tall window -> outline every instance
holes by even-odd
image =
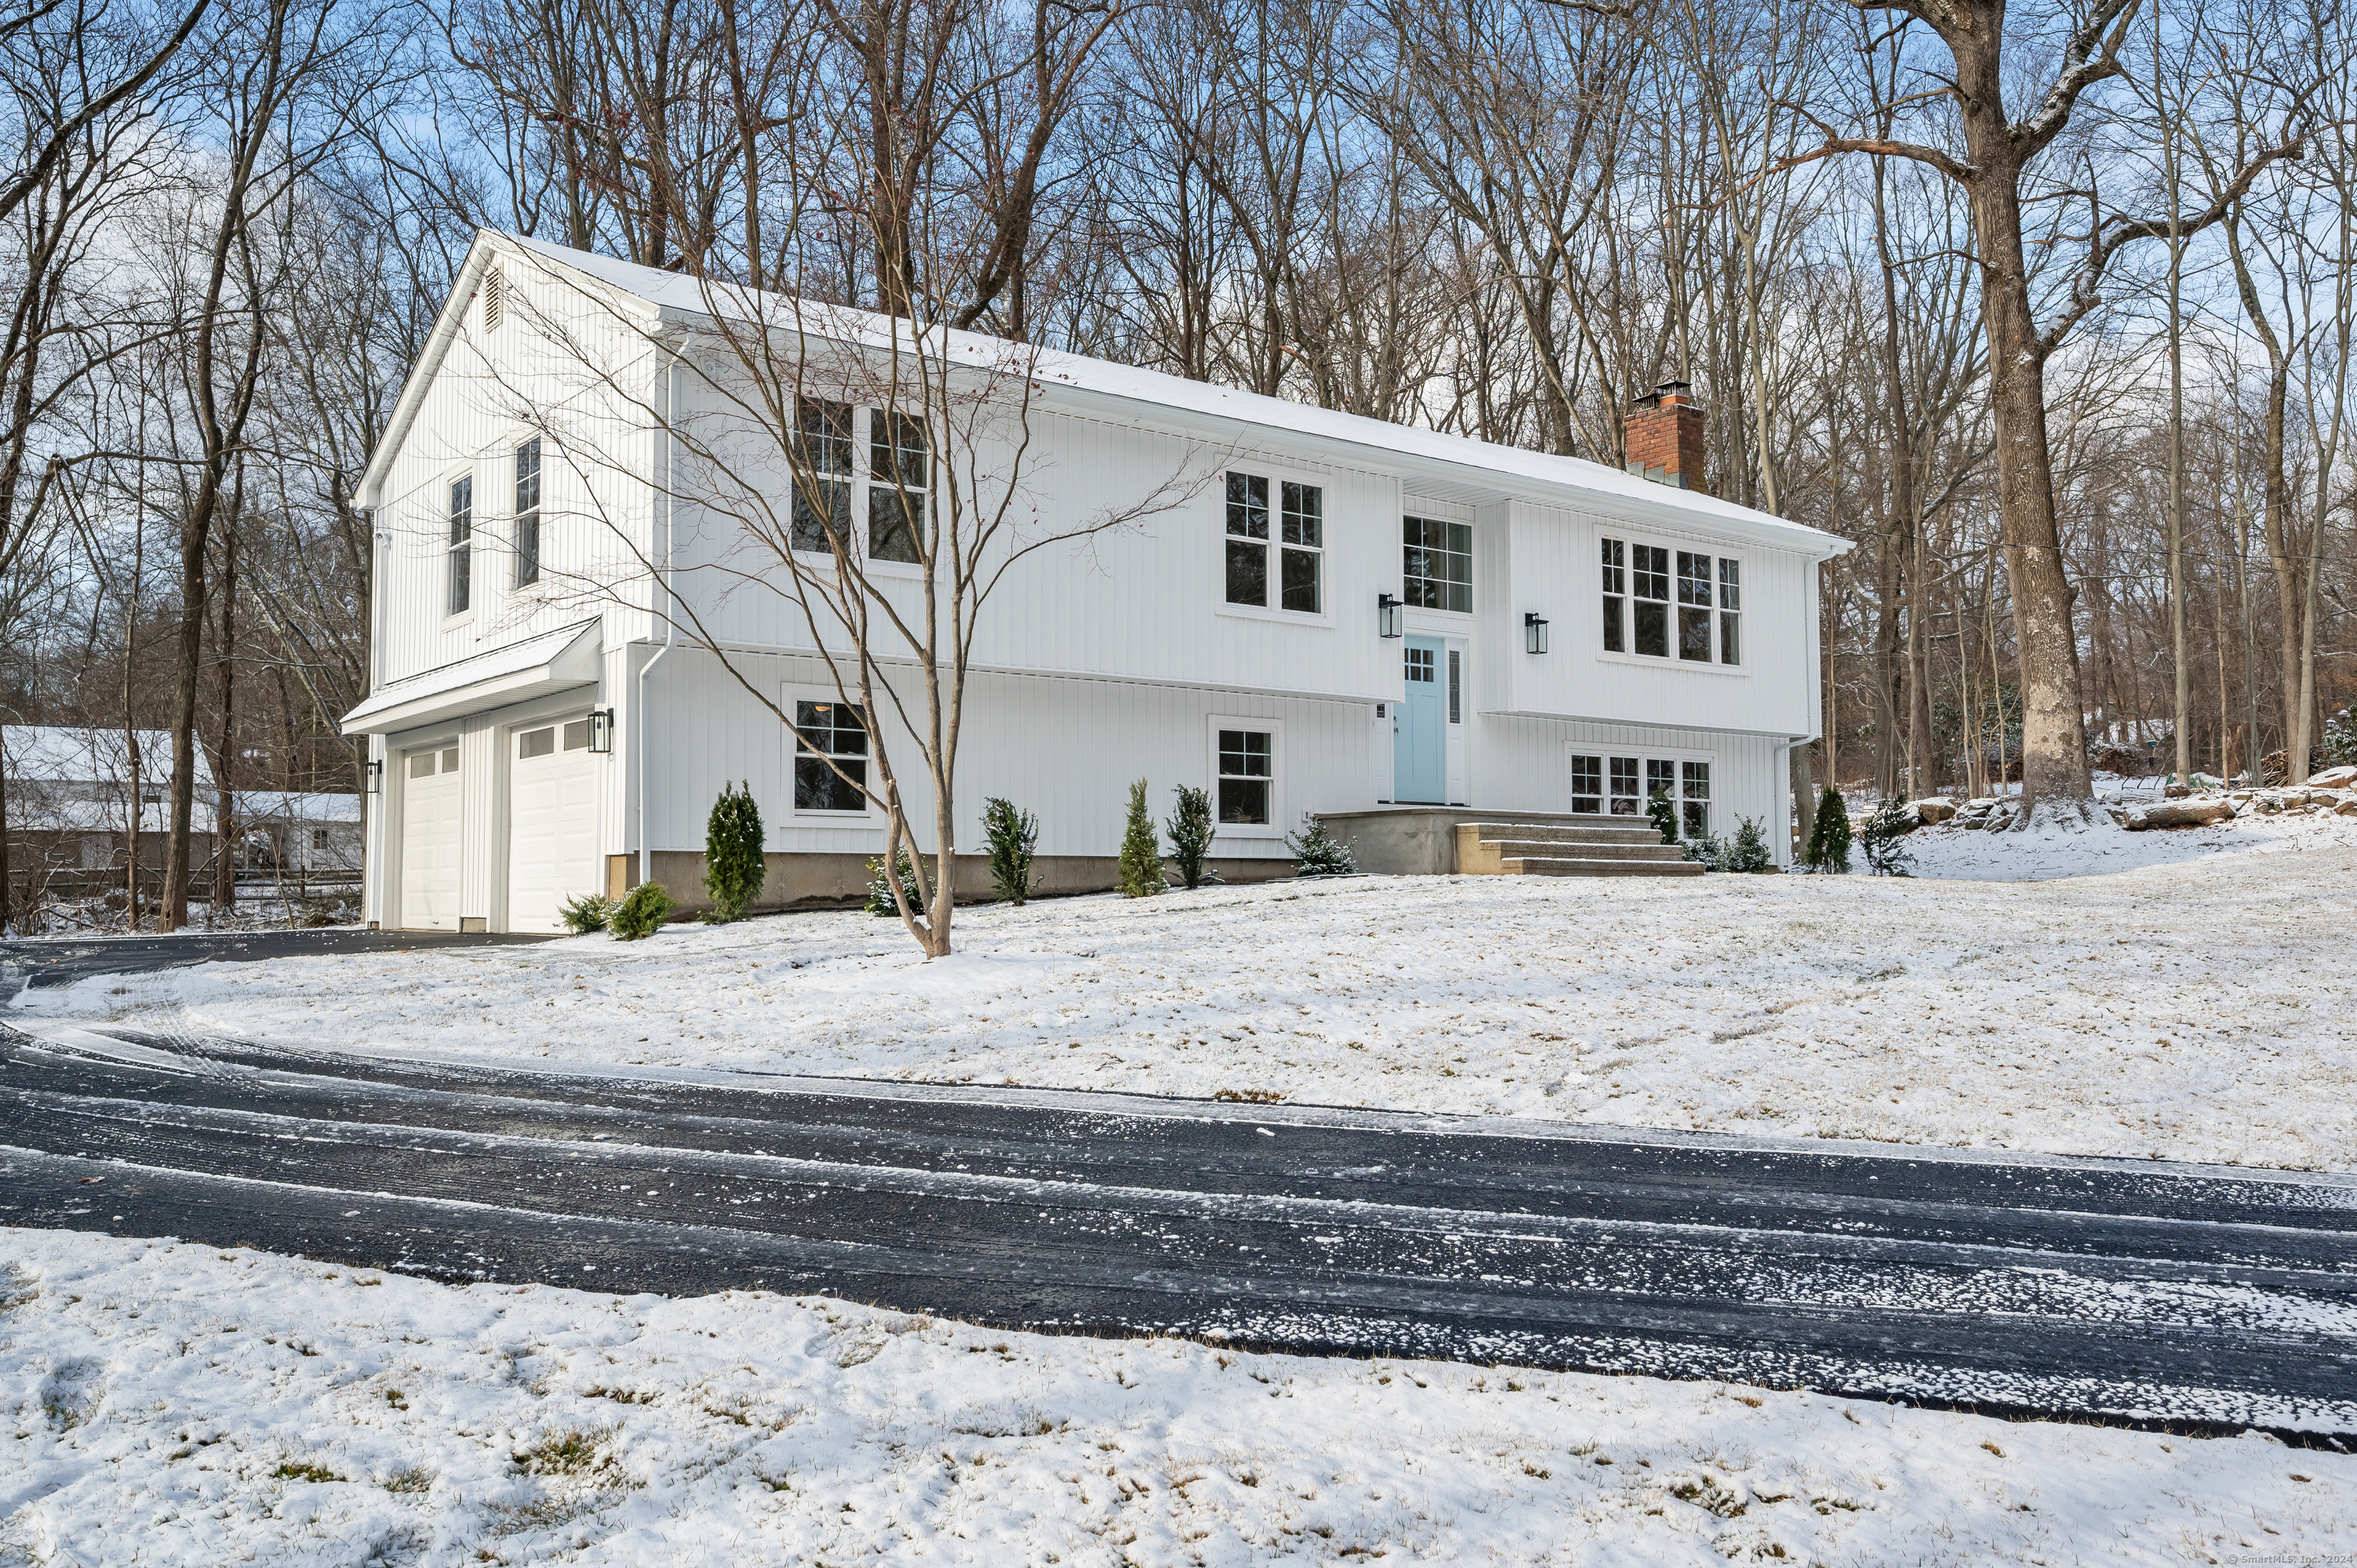
[[[1601,541],[1602,645],[1604,651],[1667,659],[1674,655],[1682,661],[1734,665],[1741,663],[1740,564],[1734,558],[1605,538]],[[1672,592],[1674,561],[1675,594]]]
[[[800,812],[865,812],[868,736],[858,706],[841,703],[802,701],[796,703],[797,747],[794,772],[794,810]]]
[[[1645,798],[1649,803],[1656,795],[1666,795],[1673,802],[1676,801],[1678,790],[1675,762],[1665,759],[1652,758],[1646,761],[1646,777]]]
[[[1642,656],[1667,657],[1669,653],[1669,552],[1663,548],[1640,544],[1632,546],[1633,566],[1633,651]]]
[[[514,478],[516,583],[520,587],[537,582],[540,573],[541,492],[541,443],[537,437],[518,446],[514,453],[515,474]]]
[[[1738,562],[1731,558],[1719,558],[1718,564],[1720,647],[1720,662],[1729,665],[1740,664],[1740,584]]]
[[[1274,746],[1272,733],[1224,728],[1218,731],[1218,759],[1217,799],[1220,823],[1265,825],[1273,822]]]
[[[1625,652],[1627,649],[1625,617],[1627,582],[1624,542],[1606,537],[1601,541],[1602,607],[1603,647],[1606,651]]]
[[[850,495],[853,474],[853,410],[849,405],[803,398],[798,405],[797,454],[790,545],[795,551],[832,554],[836,542],[849,541]]]
[[[468,611],[470,602],[470,564],[472,517],[472,476],[454,480],[449,487],[447,546],[447,614],[456,615]]]
[[[1225,566],[1225,598],[1231,604],[1266,607],[1267,601],[1268,481],[1265,478],[1232,472],[1227,475]]]
[[[1316,615],[1321,608],[1322,551],[1322,489],[1286,480],[1281,487],[1282,506],[1280,585],[1283,609]]]
[[[1713,655],[1713,630],[1711,607],[1713,603],[1712,558],[1707,554],[1678,551],[1678,649],[1681,660],[1711,662]]]
[[[1277,596],[1275,608],[1315,615],[1322,610],[1322,489],[1286,480],[1277,487],[1278,515],[1274,538],[1271,528],[1271,483],[1265,477],[1232,472],[1227,475],[1224,550],[1224,597],[1231,604],[1268,607],[1273,576]],[[1278,556],[1272,573],[1271,550]]]
[[[1453,725],[1461,724],[1461,711],[1462,672],[1460,650],[1450,649],[1448,653],[1448,722]]]
[[[930,461],[925,426],[920,419],[879,409],[871,413],[871,452],[872,481],[869,492],[869,555],[877,560],[911,564],[919,563],[919,540],[924,519]]]
[[[1640,759],[1632,757],[1614,757],[1609,759],[1611,797],[1610,801],[1611,814],[1635,817],[1641,814],[1643,803],[1640,794]]]
[[[1411,607],[1469,613],[1471,609],[1471,529],[1469,525],[1415,517],[1404,518],[1403,602]]]
[[[1687,760],[1680,764],[1683,779],[1684,832],[1688,838],[1699,837],[1710,832],[1710,762]]]

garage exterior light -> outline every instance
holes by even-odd
[[[594,709],[588,714],[589,730],[588,750],[594,754],[608,754],[612,751],[613,708]]]

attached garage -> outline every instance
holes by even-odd
[[[516,931],[561,930],[558,908],[570,897],[601,890],[597,830],[601,755],[591,750],[591,720],[585,714],[574,718],[517,726],[511,731],[512,764],[510,789],[508,929]]]
[[[456,931],[459,927],[462,788],[457,746],[408,751],[402,758],[400,922],[404,929]]]

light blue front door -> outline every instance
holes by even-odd
[[[1447,784],[1445,673],[1447,661],[1446,644],[1439,639],[1412,636],[1405,639],[1404,700],[1398,704],[1394,740],[1394,800],[1400,802],[1445,803]]]

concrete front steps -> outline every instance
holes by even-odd
[[[1641,819],[1444,806],[1392,804],[1357,811],[1317,813],[1329,833],[1351,848],[1361,870],[1381,875],[1547,875],[1566,876],[1697,875],[1704,868],[1682,858],[1679,849],[1660,843],[1658,833]]]
[[[1464,822],[1457,825],[1457,870],[1463,875],[1587,876],[1688,876],[1704,875],[1702,865],[1684,858],[1679,847],[1662,843],[1659,832],[1647,823],[1632,825],[1600,819],[1567,823],[1559,816],[1544,819]]]

